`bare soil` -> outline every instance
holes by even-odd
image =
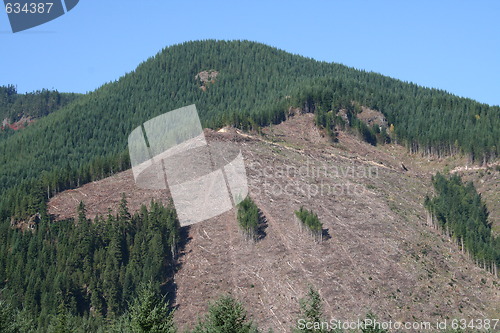
[[[102,180],[93,182],[86,184],[79,188],[65,191],[57,195],[50,200],[48,206],[49,214],[53,215],[56,220],[61,220],[74,217],[78,206],[81,201],[85,204],[88,218],[93,219],[98,215],[116,214],[123,192],[126,196],[130,212],[138,211],[142,205],[149,206],[151,200],[160,201],[165,205],[169,203],[170,194],[168,190],[147,190],[139,188],[134,181],[132,170],[128,170]]]
[[[498,318],[500,314],[500,280],[476,266],[452,243],[425,225],[424,195],[432,192],[430,181],[432,174],[443,168],[445,161],[429,161],[407,154],[403,147],[392,145],[373,147],[346,133],[340,133],[339,142],[334,144],[314,126],[311,113],[295,116],[279,125],[266,128],[262,135],[242,133],[232,130],[221,133],[206,131],[208,140],[228,149],[240,148],[244,155],[250,193],[262,212],[267,224],[264,237],[258,242],[247,242],[239,231],[234,210],[189,227],[189,239],[180,258],[180,268],[175,277],[175,319],[181,328],[192,327],[207,308],[208,302],[216,300],[221,294],[230,293],[243,302],[251,317],[262,329],[272,328],[278,332],[290,332],[298,315],[299,299],[305,296],[309,285],[316,288],[324,300],[325,319],[355,320],[372,310],[381,320],[430,321],[447,318]],[[62,193],[52,199],[49,205],[51,213],[61,218],[73,216],[79,201],[84,200],[91,214],[106,214],[108,208],[116,207],[122,192],[127,193],[131,212],[154,198],[168,201],[168,193],[138,190],[128,171],[104,180],[86,185],[79,189]],[[301,205],[317,213],[324,226],[325,240],[319,244],[307,233],[301,232],[293,214]],[[402,161],[409,171],[400,168]]]
[[[369,126],[377,125],[383,127],[388,127],[388,124],[386,119],[384,115],[379,111],[368,108],[363,106],[362,108],[362,112],[358,113],[356,117],[364,122]]]

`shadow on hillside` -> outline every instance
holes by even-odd
[[[161,292],[165,297],[165,301],[167,301],[173,311],[177,308],[176,302],[177,290],[177,285],[175,282],[174,277],[175,273],[179,271],[181,267],[181,259],[185,254],[185,249],[187,245],[191,240],[191,237],[189,237],[190,226],[180,227],[180,241],[178,247],[176,259],[174,264],[170,265],[169,270],[167,274],[166,281],[161,287]]]
[[[322,229],[322,240],[325,241],[332,238],[329,232],[329,229]]]
[[[256,241],[259,241],[263,239],[267,236],[266,230],[268,226],[268,222],[267,219],[261,210],[259,208],[259,220],[257,233],[256,237]]]

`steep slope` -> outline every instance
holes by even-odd
[[[54,192],[79,184],[75,179],[85,182],[99,178],[107,174],[104,169],[120,169],[116,162],[108,162],[125,150],[127,137],[131,130],[153,117],[173,109],[195,103],[204,125],[216,128],[228,124],[244,128],[262,126],[283,121],[290,106],[305,106],[311,110],[320,109],[325,110],[354,107],[352,102],[383,112],[389,123],[394,124],[396,138],[411,150],[437,156],[459,152],[467,153],[472,160],[486,161],[499,155],[500,109],[451,95],[441,90],[424,88],[380,75],[357,70],[333,63],[320,62],[289,53],[261,44],[245,41],[210,41],[186,42],[167,48],[140,65],[135,71],[84,96],[77,101],[39,121],[21,134],[0,142],[0,193],[20,183],[20,180],[43,179],[42,188],[52,187]],[[209,82],[202,82],[205,73],[217,73]],[[107,160],[104,166],[96,159]]]
[[[181,327],[192,327],[193,319],[206,309],[207,301],[216,299],[221,293],[231,293],[243,302],[261,327],[271,327],[276,331],[290,331],[298,312],[298,299],[304,296],[309,285],[318,289],[325,302],[325,312],[329,319],[355,320],[372,310],[382,319],[397,321],[432,321],[447,318],[496,318],[500,313],[500,295],[499,280],[476,266],[460,252],[456,246],[425,225],[425,211],[422,205],[423,196],[431,191],[430,178],[442,165],[421,164],[425,160],[406,154],[404,148],[392,145],[375,148],[344,132],[340,132],[339,143],[331,144],[325,134],[314,127],[312,113],[295,116],[279,125],[263,129],[263,136],[240,133],[230,129],[224,133],[205,131],[210,143],[220,149],[241,149],[244,155],[251,195],[261,210],[266,222],[265,237],[256,243],[246,242],[238,229],[234,210],[186,229],[190,237],[180,257],[180,268],[175,276],[175,288],[171,293],[177,307],[176,320]],[[49,212],[69,217],[79,201],[83,199],[91,213],[106,213],[124,191],[134,202],[134,210],[139,202],[147,202],[151,197],[166,200],[167,193],[143,193],[134,186],[132,175],[129,171],[78,189],[59,194],[49,202]],[[318,214],[326,229],[324,242],[316,244],[307,233],[301,233],[292,213],[302,205]],[[405,172],[401,167],[402,160],[409,170]]]
[[[49,203],[50,212],[60,218],[71,216],[81,199],[88,203],[90,215],[98,213],[108,215],[107,207],[116,208],[121,192],[128,192],[133,210],[154,198],[168,199],[168,193],[137,191],[129,173],[115,174],[129,167],[127,137],[133,129],[155,116],[195,102],[204,125],[216,129],[227,125],[264,134],[260,136],[232,131],[222,134],[206,132],[218,151],[241,149],[246,159],[251,193],[267,221],[266,236],[254,246],[242,241],[232,212],[182,231],[190,233],[190,241],[185,245],[174,287],[165,281],[164,288],[173,287],[178,321],[184,327],[213,297],[229,290],[244,300],[260,323],[283,330],[290,326],[297,310],[297,298],[302,296],[308,283],[317,287],[327,303],[326,313],[350,319],[373,309],[383,318],[394,317],[402,320],[450,317],[498,316],[498,281],[457,252],[455,245],[426,227],[422,204],[424,195],[431,192],[429,177],[448,163],[443,157],[452,154],[448,170],[469,163],[488,163],[500,154],[500,109],[431,89],[335,64],[319,62],[248,41],[200,41],[171,46],[140,65],[135,71],[84,96],[0,142],[0,229],[0,268],[2,295],[18,309],[25,305],[44,328],[62,303],[75,315],[96,325],[125,310],[139,283],[153,278],[156,284],[168,278],[160,272],[174,269],[163,259],[173,259],[177,244],[174,229],[163,228],[159,222],[175,223],[174,212],[154,207],[145,239],[135,239],[133,225],[149,219],[150,213],[142,212],[132,218],[122,206],[118,224],[112,214],[93,225],[86,220],[81,206],[78,226],[71,221],[53,222],[45,215],[46,201],[65,189],[76,189],[57,196]],[[328,230],[324,243],[316,244],[295,226],[293,211],[302,205],[317,212]],[[338,129],[356,127],[367,141],[376,144],[375,136],[401,144],[373,147]],[[42,221],[31,233],[12,228],[16,223]],[[130,248],[134,248],[138,258],[127,261]],[[425,158],[408,155],[404,151],[424,153]],[[148,269],[135,269],[125,263],[137,263]],[[310,113],[298,116],[295,110],[303,110]],[[374,115],[382,122],[369,123]],[[103,316],[90,316],[95,310]],[[114,174],[115,178],[97,181]]]
[[[491,220],[493,234],[500,235],[500,167],[498,163],[495,165],[491,165],[482,167],[473,166],[460,167],[450,171],[453,173],[457,173],[466,181],[472,181],[479,193],[481,193],[490,213],[489,219]]]

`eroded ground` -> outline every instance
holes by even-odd
[[[476,266],[463,255],[455,245],[425,225],[425,211],[422,204],[424,195],[432,192],[430,180],[432,174],[444,167],[442,161],[429,161],[408,155],[402,147],[391,145],[375,148],[346,133],[340,133],[340,143],[332,144],[314,127],[311,113],[297,116],[279,125],[264,129],[263,135],[238,134],[233,130],[223,133],[206,132],[208,140],[221,149],[241,149],[245,159],[250,194],[261,210],[266,222],[265,237],[256,243],[245,241],[238,228],[234,210],[190,227],[189,239],[180,258],[180,269],[175,276],[176,321],[180,327],[190,327],[195,324],[197,316],[205,312],[208,303],[224,293],[230,293],[243,302],[252,318],[263,328],[271,327],[276,331],[290,331],[298,314],[298,299],[304,296],[309,285],[318,289],[325,302],[324,311],[327,319],[355,320],[372,310],[380,319],[407,321],[434,321],[444,318],[498,318],[500,311],[500,281]],[[56,196],[50,203],[50,212],[61,217],[73,216],[79,200],[85,201],[90,214],[107,213],[108,207],[116,207],[122,192],[127,194],[132,212],[155,197],[168,202],[168,193],[139,190],[134,186],[132,172],[128,171]],[[325,240],[316,244],[308,233],[300,232],[293,213],[301,206],[314,210],[324,224]],[[401,163],[409,170],[404,172]]]

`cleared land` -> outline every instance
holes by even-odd
[[[464,160],[432,161],[406,154],[404,148],[392,145],[373,147],[346,133],[340,133],[340,143],[332,144],[313,125],[312,114],[296,116],[279,125],[264,129],[263,135],[250,135],[228,130],[224,133],[206,131],[209,142],[222,150],[241,150],[244,156],[251,195],[263,213],[266,221],[265,237],[256,243],[246,242],[239,232],[234,210],[188,228],[188,241],[180,257],[180,268],[175,277],[174,301],[177,308],[176,319],[180,327],[192,327],[196,317],[207,309],[207,303],[224,293],[231,293],[244,303],[253,319],[263,328],[271,327],[276,331],[290,331],[298,314],[298,299],[304,296],[309,285],[314,286],[324,299],[326,319],[354,320],[372,310],[381,319],[407,321],[433,321],[445,318],[497,318],[500,314],[500,281],[476,266],[458,251],[456,246],[425,225],[425,211],[422,204],[424,195],[432,192],[430,178],[436,171],[461,165]],[[134,184],[131,172],[127,171],[104,180],[86,185],[79,189],[62,193],[50,201],[50,212],[60,218],[73,216],[79,200],[86,202],[90,215],[107,213],[108,207],[116,207],[122,191],[128,195],[131,212],[154,198],[168,202],[168,193],[139,190]],[[302,205],[316,212],[324,225],[327,240],[316,244],[309,234],[300,232],[292,213]],[[406,173],[401,167],[402,161],[407,168]]]

